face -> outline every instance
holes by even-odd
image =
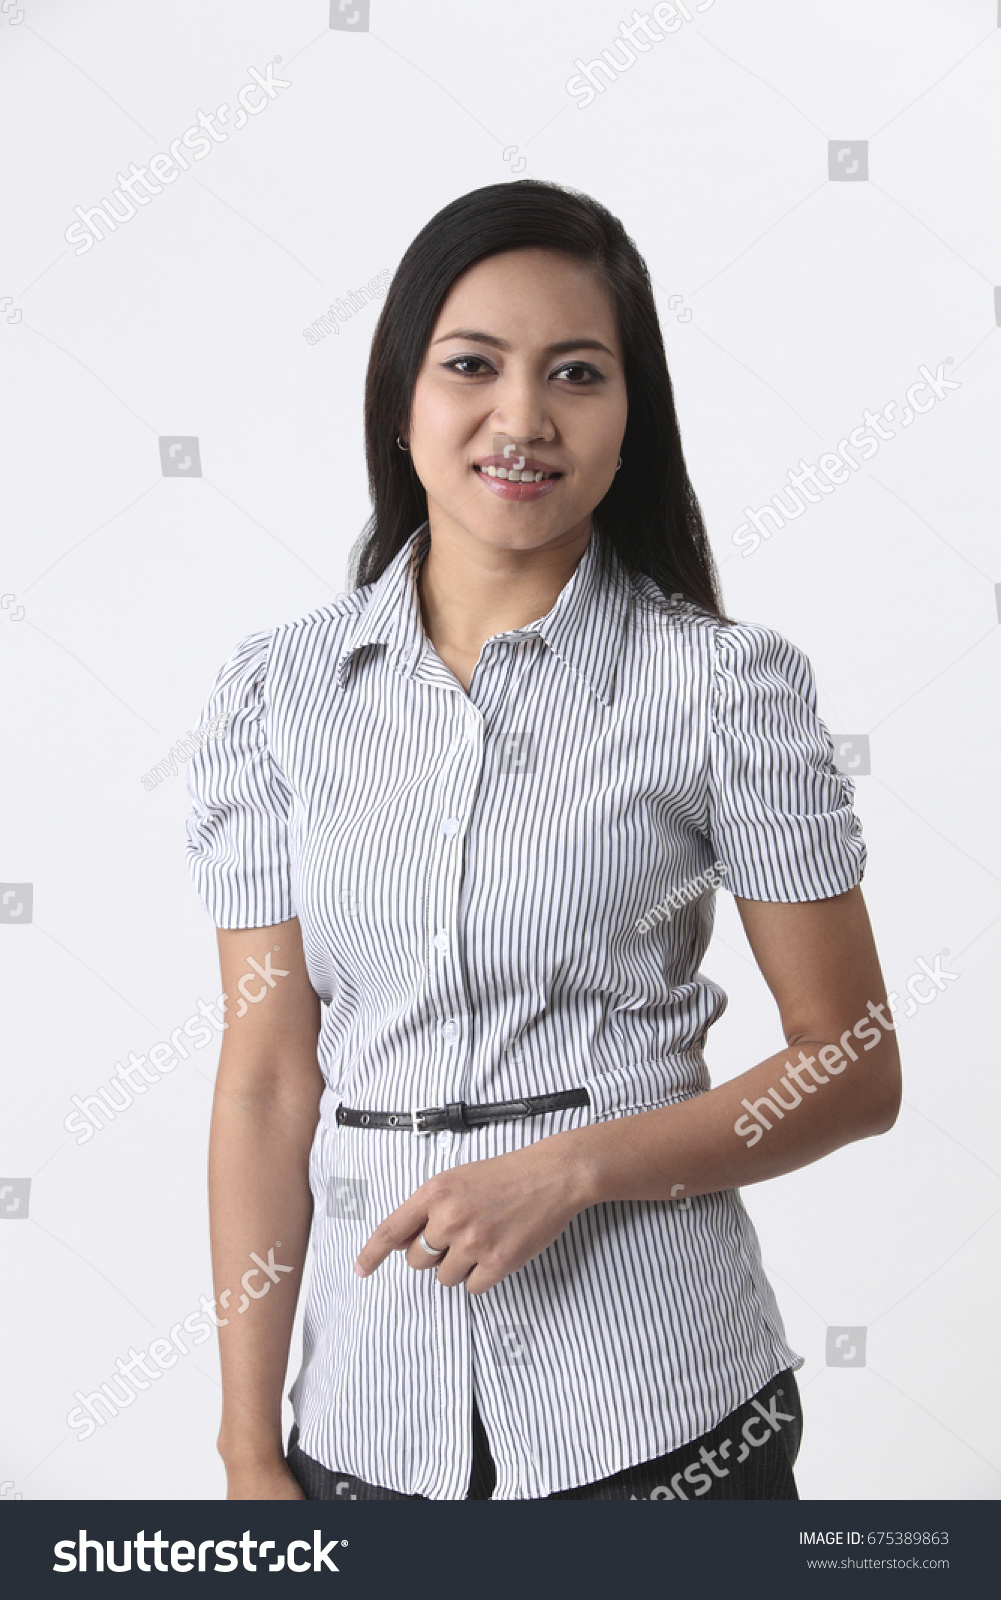
[[[441,309],[415,386],[409,425],[401,430],[427,495],[430,531],[445,529],[498,549],[529,550],[588,537],[591,513],[612,484],[626,423],[627,400],[621,347],[610,293],[585,264],[558,252],[524,248],[477,262],[454,284]],[[489,473],[491,465],[507,474],[524,459],[517,481]],[[503,444],[509,440],[518,447],[504,458]],[[535,481],[540,471],[557,475]]]

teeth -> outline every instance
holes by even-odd
[[[543,471],[532,472],[531,470],[513,471],[503,467],[497,467],[490,465],[480,470],[490,477],[511,481],[530,482],[539,482],[547,476],[556,476],[547,474]]]

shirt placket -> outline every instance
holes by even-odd
[[[438,792],[428,878],[425,931],[429,993],[432,1001],[434,1036],[429,1041],[431,1058],[426,1082],[432,1092],[428,1104],[443,1105],[466,1098],[474,1044],[475,1017],[465,978],[459,914],[467,839],[474,820],[476,795],[483,775],[486,728],[484,713],[469,695],[464,695],[438,658],[429,652],[422,664],[425,673],[454,697],[454,734]],[[430,1164],[435,1170],[452,1164],[461,1151],[462,1133],[448,1130],[436,1133],[429,1142],[435,1154]],[[494,644],[489,641],[474,674],[478,691],[496,688],[496,664],[489,658]]]
[[[435,1008],[434,1070],[431,1076],[437,1092],[432,1104],[444,1105],[467,1097],[477,1020],[465,977],[459,914],[467,839],[474,821],[476,797],[484,775],[488,730],[509,696],[513,677],[522,677],[532,645],[529,639],[499,636],[486,642],[472,677],[469,696],[452,687],[457,703],[456,732],[450,762],[441,788],[428,889],[426,936],[429,949],[429,988]],[[450,1165],[461,1152],[462,1132],[442,1131],[434,1139],[437,1167]],[[442,665],[433,657],[435,669]]]
[[[456,728],[453,747],[438,796],[428,887],[425,934],[428,948],[429,989],[433,1005],[435,1036],[430,1040],[432,1064],[429,1080],[434,1090],[430,1103],[442,1106],[462,1098],[471,1058],[473,1017],[459,958],[461,933],[458,916],[463,874],[463,857],[483,761],[482,718],[471,702],[456,705]],[[450,1130],[433,1135],[435,1152],[447,1165],[454,1155],[461,1135]]]
[[[529,643],[499,638],[486,641],[466,695],[433,651],[426,650],[416,674],[454,698],[454,732],[432,814],[425,928],[428,984],[433,1019],[424,1104],[443,1105],[468,1098],[476,1036],[475,996],[470,995],[463,952],[460,913],[467,844],[475,820],[476,798],[485,775],[489,729],[508,695],[515,661],[524,669]],[[448,1307],[435,1299],[433,1310],[443,1409],[439,1421],[443,1450],[439,1473],[462,1476],[467,1444],[453,1436],[456,1400],[462,1391],[467,1409],[472,1406],[469,1303]],[[424,1168],[427,1177],[452,1166],[464,1156],[463,1133],[448,1130],[420,1139],[427,1151]]]
[[[429,863],[424,933],[431,1021],[427,1041],[427,1064],[422,1080],[424,1098],[416,1105],[442,1105],[462,1099],[473,1047],[472,1011],[460,955],[459,907],[463,875],[463,858],[483,762],[483,717],[432,650],[426,648],[416,674],[452,699],[454,728],[430,820]],[[443,1302],[443,1288],[430,1284],[431,1326],[426,1379],[437,1389],[438,1440],[426,1467],[428,1475],[424,1493],[458,1495],[468,1478],[471,1447],[468,1428],[459,1433],[460,1417],[471,1415],[472,1383],[469,1314],[465,1300]],[[461,1133],[443,1130],[426,1137],[412,1134],[424,1156],[422,1166],[426,1178],[452,1165],[460,1152]]]

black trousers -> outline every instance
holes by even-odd
[[[793,1473],[802,1433],[802,1407],[794,1373],[790,1369],[775,1376],[752,1398],[700,1438],[652,1460],[622,1470],[596,1482],[555,1492],[548,1499],[681,1499],[800,1499]],[[309,1500],[357,1499],[362,1500],[426,1499],[366,1483],[350,1474],[331,1471],[304,1453],[298,1446],[298,1427],[292,1426],[286,1460]],[[497,1474],[474,1397],[473,1414],[473,1462],[467,1499],[491,1499]]]

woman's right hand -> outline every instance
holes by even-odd
[[[285,1460],[280,1458],[272,1463],[227,1467],[227,1500],[303,1500],[307,1497]]]

